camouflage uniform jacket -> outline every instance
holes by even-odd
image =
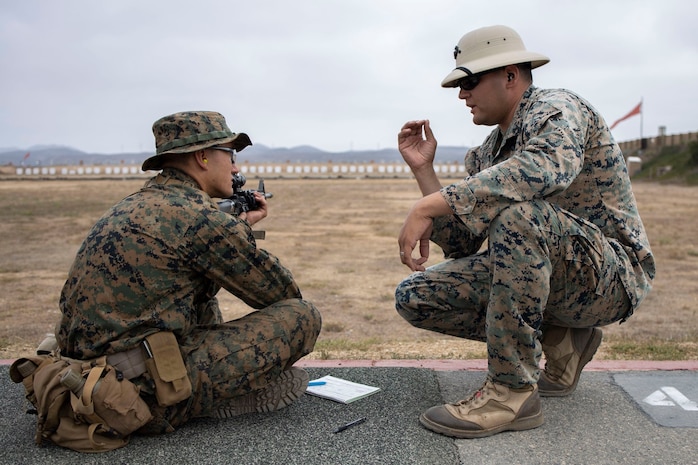
[[[486,239],[489,222],[502,210],[513,203],[542,199],[575,215],[579,223],[590,222],[599,227],[616,251],[619,261],[620,278],[635,309],[650,288],[655,272],[655,264],[646,233],[637,208],[624,158],[605,121],[589,103],[568,90],[541,89],[531,86],[524,94],[506,134],[502,135],[497,127],[480,146],[470,149],[465,158],[466,177],[461,181],[443,188],[441,192],[456,216],[438,218],[431,239],[443,248],[446,256],[454,258],[475,253]]]
[[[70,357],[85,359],[133,348],[146,336],[159,330],[173,331],[178,336],[186,335],[194,326],[220,323],[222,319],[215,294],[223,287],[255,309],[259,309],[285,299],[300,298],[301,294],[289,271],[281,265],[277,258],[257,247],[248,223],[218,209],[217,204],[188,176],[177,170],[165,169],[140,190],[117,203],[94,225],[79,250],[62,291],[59,304],[62,315],[57,334],[62,353]]]

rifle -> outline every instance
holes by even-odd
[[[260,179],[257,190],[243,190],[242,188],[246,182],[246,178],[243,174],[239,172],[233,175],[233,194],[228,198],[223,199],[218,202],[219,209],[224,212],[233,214],[237,216],[244,212],[255,210],[259,207],[254,196],[255,191],[264,194],[265,198],[271,198],[274,194],[265,192],[264,180]],[[253,236],[257,239],[265,239],[265,231],[253,231]]]

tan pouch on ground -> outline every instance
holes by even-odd
[[[83,452],[103,452],[121,447],[128,443],[129,435],[153,419],[150,410],[140,396],[138,387],[121,376],[114,368],[106,364],[106,357],[83,362],[70,361],[47,355],[23,358],[14,362],[10,370],[12,381],[24,383],[27,398],[36,409],[37,419],[36,444],[42,444],[46,439],[60,446]],[[66,383],[68,377],[75,382]],[[66,384],[71,384],[73,390]]]

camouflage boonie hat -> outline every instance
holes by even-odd
[[[154,123],[152,128],[156,144],[156,155],[145,160],[142,166],[142,171],[161,170],[166,155],[190,153],[213,146],[233,142],[233,147],[237,152],[253,144],[246,133],[233,133],[227,125],[225,119],[220,113],[205,111],[190,111],[177,113],[161,118]]]

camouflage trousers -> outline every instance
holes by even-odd
[[[520,202],[503,210],[489,225],[487,250],[471,256],[448,260],[413,274],[400,283],[396,290],[396,310],[413,326],[463,338],[487,343],[489,376],[496,382],[515,388],[538,382],[541,351],[540,339],[546,324],[568,327],[593,327],[606,325],[629,317],[632,312],[630,301],[617,272],[620,262],[617,254],[624,253],[622,247],[615,247],[595,225],[544,201]]]
[[[194,417],[210,416],[216,408],[230,399],[262,388],[278,377],[281,372],[290,368],[298,360],[312,351],[321,328],[321,316],[317,309],[309,302],[299,299],[291,299],[282,301],[238,319],[223,323],[200,326],[180,341],[180,346],[193,388],[192,397],[168,410],[164,415],[174,427]]]

